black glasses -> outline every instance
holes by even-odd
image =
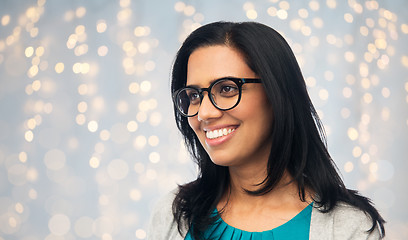
[[[190,117],[194,116],[198,114],[199,108],[204,97],[203,92],[207,91],[210,100],[213,105],[218,109],[224,111],[229,110],[237,106],[241,100],[242,90],[242,85],[246,83],[261,83],[261,79],[249,78],[241,78],[225,77],[227,78],[222,78],[215,81],[207,88],[184,87],[174,92],[173,97],[173,101],[177,109],[182,115],[186,117]]]

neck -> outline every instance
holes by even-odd
[[[259,206],[261,207],[267,205],[280,205],[284,202],[290,203],[295,202],[299,202],[300,200],[298,192],[298,186],[289,173],[285,171],[281,179],[273,189],[265,194],[261,195],[253,195],[244,190],[254,191],[259,189],[263,185],[261,184],[267,175],[265,166],[260,166],[259,169],[252,169],[252,171],[247,169],[239,171],[237,169],[230,167],[230,187],[220,202],[218,206],[222,208],[225,207],[229,208],[233,205],[237,206],[238,205],[243,207],[248,206],[248,207]],[[305,196],[308,202],[311,199],[307,196]]]

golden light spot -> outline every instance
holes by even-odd
[[[386,28],[387,24],[387,20],[383,18],[379,18],[378,21],[379,26],[383,28]]]
[[[337,5],[336,0],[327,0],[326,3],[328,7],[332,9],[336,8]]]
[[[150,91],[152,86],[151,87],[151,82],[149,81],[142,81],[140,85],[140,87],[141,91],[146,92],[146,93]]]
[[[81,113],[82,113],[86,112],[88,107],[86,102],[82,101],[77,105],[78,112],[79,111]]]
[[[304,80],[306,81],[306,85],[309,87],[314,87],[316,84],[316,79],[313,77],[308,77]]]
[[[34,82],[33,80],[32,87],[33,91],[39,91],[41,87],[41,82],[39,80],[35,80]]]
[[[37,123],[35,119],[34,118],[30,118],[27,122],[27,127],[32,130],[33,129],[37,126]]]
[[[389,88],[384,87],[382,90],[382,94],[384,98],[386,98],[390,97],[391,93]]]
[[[140,112],[136,115],[136,119],[137,121],[142,123],[146,121],[147,119],[147,114],[144,112]]]
[[[38,66],[37,65],[33,65],[33,67],[32,65],[28,71],[28,75],[27,73],[28,77],[29,77],[31,78],[37,75],[39,70]]]
[[[347,132],[349,138],[353,141],[357,140],[359,135],[358,131],[354,128],[349,128]]]
[[[375,21],[371,18],[367,18],[366,21],[366,25],[371,28],[373,28],[375,25]]]
[[[120,0],[120,5],[122,8],[129,7],[131,3],[131,1],[129,0]]]
[[[51,113],[53,109],[53,105],[51,103],[47,103],[44,105],[44,109],[43,109],[45,113],[50,114]]]
[[[28,142],[32,142],[34,137],[34,135],[32,131],[30,130],[29,130],[25,132],[25,140]]]
[[[178,12],[183,12],[185,7],[185,3],[180,1],[178,2],[176,2],[174,6],[174,9]]]
[[[334,45],[335,44],[337,40],[335,36],[332,34],[328,34],[326,37],[326,39],[329,44],[333,44]]]
[[[131,14],[132,14],[132,10],[128,8],[126,8],[118,12],[117,17],[118,21],[123,22],[130,18]]]
[[[88,85],[84,84],[80,84],[82,85],[79,85],[78,89],[78,93],[81,95],[86,95],[88,92]]]
[[[140,53],[147,53],[150,49],[150,45],[146,42],[142,42],[138,44],[138,49]]]
[[[368,104],[372,102],[373,101],[373,97],[372,94],[368,93],[365,93],[363,96],[363,101]]]
[[[77,18],[81,18],[85,16],[86,12],[86,8],[84,7],[79,7],[78,9],[77,7],[75,14]]]
[[[106,31],[107,27],[107,25],[105,21],[106,20],[99,20],[97,23],[97,24],[96,28],[98,33],[102,33]]]
[[[408,24],[401,24],[401,30],[404,34],[408,34]]]
[[[25,50],[25,56],[28,58],[32,56],[34,52],[34,48],[30,46],[31,47],[27,47]]]
[[[376,39],[375,42],[375,46],[379,49],[386,49],[387,45],[387,43],[385,39]]]
[[[374,162],[370,164],[369,167],[369,171],[372,173],[376,173],[378,170],[378,164]]]
[[[316,17],[314,18],[313,19],[313,25],[317,28],[322,28],[324,24],[323,20],[321,18],[317,17]]]
[[[89,162],[89,166],[93,168],[98,168],[100,164],[100,162],[99,158],[98,158],[94,156],[90,158]]]
[[[160,157],[159,153],[155,152],[153,152],[149,154],[149,161],[153,163],[158,163],[160,161]]]
[[[369,31],[367,27],[365,26],[361,26],[360,29],[360,34],[364,36],[368,36]]]
[[[408,68],[408,56],[402,56],[401,58],[401,62],[404,67]]]
[[[20,162],[25,163],[27,160],[27,153],[25,152],[20,152],[19,154],[19,158]]]
[[[160,123],[162,118],[160,113],[159,112],[155,112],[151,114],[150,117],[149,122],[151,126],[158,126]]]
[[[17,213],[22,214],[24,211],[24,206],[20,203],[19,202],[15,204],[15,209]]]
[[[367,9],[372,10],[377,10],[379,6],[377,1],[373,0],[371,1],[367,1],[365,2]]]
[[[369,63],[373,61],[373,56],[370,52],[366,52],[364,55],[364,57],[365,61]]]
[[[408,92],[408,82],[407,82],[404,84],[406,92]]]
[[[390,117],[390,110],[386,107],[385,106],[382,110],[381,115],[383,121],[388,121]]]
[[[354,164],[350,161],[349,161],[345,163],[344,168],[345,172],[349,173],[350,172],[354,169]]]
[[[144,145],[145,147],[147,141],[145,136],[141,135],[139,137],[138,135],[135,139],[133,144],[135,148],[140,150],[140,149],[144,148]]]
[[[361,156],[362,152],[362,151],[361,147],[357,146],[355,148],[354,146],[352,153],[355,158],[356,156],[356,158]]]
[[[184,14],[187,16],[192,16],[195,12],[196,11],[194,7],[190,5],[186,6],[183,10]]]
[[[129,121],[127,125],[127,128],[129,132],[134,132],[138,129],[138,125],[136,121]]]
[[[309,2],[309,6],[311,10],[316,11],[318,11],[320,7],[319,2],[314,0],[313,0]]]
[[[122,100],[120,101],[119,101],[116,107],[117,111],[121,114],[124,114],[128,112],[129,107],[127,102]]]
[[[149,137],[148,140],[149,145],[153,147],[157,146],[159,143],[159,138],[157,136],[153,135]]]
[[[32,61],[32,65],[34,65],[38,66],[41,61],[39,57],[38,56],[34,56],[36,57],[33,57],[31,63]]]
[[[43,55],[45,51],[44,47],[40,46],[41,47],[37,47],[36,51],[36,55],[39,57],[43,56]]]
[[[288,15],[287,11],[282,9],[281,9],[279,10],[278,10],[276,14],[278,18],[283,20],[287,19]]]
[[[367,78],[363,78],[361,81],[361,85],[364,89],[368,89],[371,85],[371,83],[369,79]]]
[[[86,118],[84,114],[78,114],[76,117],[76,123],[79,125],[84,125],[86,121]]]
[[[25,92],[27,95],[31,95],[33,92],[32,86],[33,85],[30,84],[26,85]]]
[[[370,115],[368,114],[362,114],[361,119],[361,123],[364,125],[368,125],[370,122]]]
[[[100,133],[100,135],[99,135],[101,140],[105,141],[109,140],[110,136],[110,132],[109,131],[105,129],[104,131],[103,129]]]
[[[273,16],[273,17],[277,15],[277,9],[274,7],[270,7],[267,9],[267,13],[271,16]]]
[[[243,10],[247,11],[251,9],[254,9],[254,4],[251,2],[245,2],[243,5]]]
[[[353,21],[353,17],[350,13],[346,13],[345,15],[344,13],[344,20],[349,23],[352,23]]]
[[[142,192],[137,189],[132,189],[129,194],[130,199],[134,200],[132,201],[137,201],[141,199],[142,194],[140,193]],[[136,234],[136,238],[137,236],[139,239],[143,239],[143,238],[139,238],[140,237]]]
[[[78,46],[77,46],[74,51],[74,53],[76,56],[80,56],[86,54],[88,51],[88,45],[86,44],[82,44]]]
[[[257,10],[251,9],[247,11],[246,14],[247,18],[253,20],[257,18],[258,16],[257,12],[255,11]]]
[[[147,31],[146,31],[145,27],[139,26],[135,28],[134,31],[134,35],[137,37],[145,36]]]
[[[1,22],[2,26],[5,26],[9,24],[10,20],[10,16],[9,15],[5,15],[1,18]]]
[[[98,55],[101,56],[106,56],[108,52],[108,47],[106,46],[100,46],[97,51]]]
[[[147,236],[147,234],[145,230],[141,229],[137,229],[135,233],[136,238],[141,239],[145,239]]]
[[[312,32],[310,27],[306,26],[302,26],[304,27],[301,27],[301,31],[304,36],[310,36]]]
[[[361,76],[363,77],[367,77],[369,73],[368,65],[364,63],[361,63],[359,67],[359,71]]]
[[[96,132],[98,128],[98,123],[96,121],[92,120],[93,121],[89,121],[88,124],[88,130],[91,132]]]
[[[355,58],[355,57],[354,53],[350,51],[346,51],[344,55],[346,61],[349,62],[354,62]]]
[[[298,10],[298,15],[302,18],[307,18],[309,14],[307,10],[307,9],[302,8]]]
[[[288,10],[289,10],[290,6],[289,2],[285,1],[281,1],[279,2],[279,6],[281,9]]]
[[[319,92],[319,95],[320,99],[325,100],[327,100],[329,96],[329,92],[325,89],[321,89]]]
[[[348,87],[344,87],[342,92],[344,97],[346,98],[350,98],[352,95],[352,89]]]
[[[55,68],[55,72],[59,74],[63,72],[64,70],[64,63],[60,62],[56,64],[54,70]]]
[[[140,88],[138,83],[137,82],[133,82],[129,84],[129,92],[133,94],[134,94],[138,93]]]

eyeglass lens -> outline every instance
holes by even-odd
[[[209,97],[214,106],[222,110],[226,110],[231,108],[235,106],[239,100],[240,91],[238,85],[233,81],[228,79],[224,79],[215,83],[211,88]],[[201,104],[202,98],[205,96],[200,91],[194,88],[187,88],[189,87],[183,89],[177,94],[176,99],[177,106],[182,113],[188,116],[192,116],[198,113],[199,108]]]

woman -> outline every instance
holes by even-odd
[[[172,71],[172,89],[177,126],[183,135],[187,146],[199,168],[199,174],[196,180],[181,186],[161,201],[153,215],[149,236],[150,240],[166,239],[378,239],[384,236],[384,221],[368,199],[345,187],[326,148],[324,130],[308,95],[304,80],[294,55],[285,40],[274,30],[262,24],[251,22],[238,23],[216,22],[197,29],[187,38],[178,52]]]

